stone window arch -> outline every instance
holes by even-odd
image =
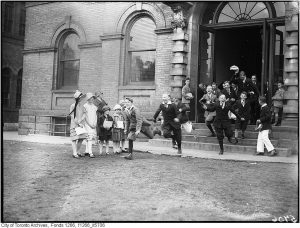
[[[65,31],[59,36],[57,44],[58,51],[57,56],[57,70],[56,85],[56,89],[75,89],[78,87],[78,83],[80,64],[80,50],[78,46],[80,43],[80,39],[78,35],[74,30],[70,29]]]
[[[10,68],[4,68],[3,70],[2,68],[1,83],[1,100],[3,107],[9,107],[10,103],[10,91],[11,93],[10,86],[12,78],[12,72]]]
[[[125,31],[125,45],[126,49],[125,54],[125,77],[124,84],[127,85],[131,84],[132,85],[136,84],[139,85],[153,85],[155,81],[155,70],[156,48],[156,42],[157,38],[155,33],[156,25],[152,17],[147,14],[140,14],[132,19],[128,24]]]

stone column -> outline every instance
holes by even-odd
[[[287,2],[286,5],[286,14],[285,12],[286,17],[285,28],[286,32],[285,45],[285,64],[284,83],[287,89],[284,95],[285,104],[283,108],[284,118],[283,125],[292,125],[297,126],[298,116],[298,81],[299,73],[298,64],[299,66],[298,57],[298,45],[299,47],[298,40],[298,29],[299,7],[298,2]]]
[[[173,54],[172,65],[171,76],[174,78],[171,82],[171,96],[176,98],[181,99],[182,95],[181,93],[183,85],[183,80],[185,80],[187,73],[186,64],[187,66],[187,58],[186,54],[188,49],[187,46],[188,36],[186,33],[186,19],[183,14],[183,9],[181,5],[176,4],[172,6],[173,13],[173,19],[171,23],[174,32],[172,40],[174,41],[174,45],[172,50]]]

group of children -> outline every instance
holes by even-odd
[[[99,143],[99,154],[109,154],[109,141],[113,141],[113,153],[118,153],[125,152],[125,142],[127,130],[127,126],[126,117],[127,113],[126,108],[126,101],[121,99],[120,104],[116,104],[113,109],[113,114],[110,116],[110,108],[104,101],[99,93],[97,97],[91,93],[88,93],[84,95],[78,90],[74,95],[75,103],[71,105],[70,110],[71,119],[70,134],[72,139],[73,153],[73,158],[78,158],[87,155],[92,158],[95,157],[92,151],[92,144]],[[79,153],[80,146],[83,141],[86,141],[86,147],[85,154]]]

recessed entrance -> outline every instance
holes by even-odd
[[[215,32],[215,38],[214,65],[214,73],[213,80],[219,84],[226,80],[230,80],[232,73],[228,68],[233,65],[237,65],[241,70],[245,71],[248,77],[251,77],[251,75],[256,74],[257,76],[257,80],[260,81],[261,79],[262,63],[262,42],[261,27],[248,27],[242,28],[221,29]]]

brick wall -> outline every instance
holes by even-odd
[[[169,83],[171,79],[169,75],[172,55],[171,49],[173,44],[171,37],[172,33],[165,33],[157,34],[157,45],[155,78],[155,88],[149,89],[136,88],[132,89],[124,89],[123,83],[124,71],[124,47],[125,43],[124,36],[117,31],[117,25],[123,28],[124,24],[119,25],[123,15],[139,14],[138,8],[134,2],[62,2],[55,2],[41,5],[27,4],[26,19],[26,34],[25,43],[23,91],[22,107],[19,120],[20,133],[27,133],[39,115],[54,115],[67,114],[69,106],[72,102],[71,98],[74,91],[59,93],[59,91],[52,92],[56,68],[56,62],[55,40],[62,28],[73,27],[77,31],[81,39],[80,56],[80,71],[78,88],[84,92],[95,92],[101,90],[104,94],[104,98],[112,108],[123,96],[132,96],[136,104],[146,116],[152,116],[160,101],[162,93],[170,91]],[[143,9],[149,11],[160,28],[169,26],[172,12],[169,7],[161,3],[144,3]],[[56,106],[57,100],[67,107]],[[46,127],[40,127],[41,132],[46,131]],[[126,22],[127,18],[123,19],[122,23]]]

